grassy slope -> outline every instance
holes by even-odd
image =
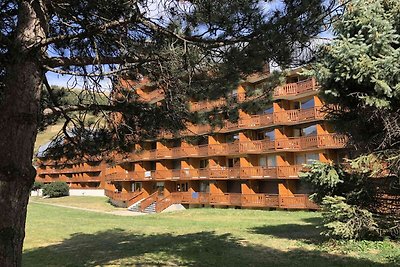
[[[202,209],[194,209],[181,212],[132,217],[122,217],[30,203],[28,211],[27,232],[24,250],[23,266],[121,266],[131,265],[152,266],[156,265],[213,266],[373,266],[378,266],[382,263],[395,266],[394,261],[400,259],[400,246],[392,242],[345,242],[340,244],[324,241],[314,224],[320,221],[319,213],[273,211]]]
[[[35,153],[39,150],[38,149],[40,146],[45,144],[52,140],[59,132],[62,128],[64,122],[59,122],[56,124],[48,127],[43,131],[38,133],[36,140],[34,149]]]
[[[123,208],[116,208],[110,204],[107,197],[103,197],[81,196],[67,196],[69,197],[52,198],[30,197],[35,202],[48,203],[53,204],[70,206],[74,207],[91,209],[103,211],[108,212],[112,211],[127,210]]]

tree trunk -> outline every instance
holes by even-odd
[[[22,249],[25,232],[25,224],[27,207],[30,190],[34,180],[36,172],[32,165],[34,144],[37,133],[40,93],[41,86],[44,73],[40,66],[39,60],[43,55],[43,50],[35,48],[35,44],[43,38],[45,33],[42,22],[43,14],[40,14],[41,6],[41,1],[21,2],[19,10],[17,32],[14,43],[14,47],[9,52],[11,60],[5,67],[5,85],[0,92],[0,267],[21,266]]]

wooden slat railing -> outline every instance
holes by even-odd
[[[138,191],[140,192],[135,192],[133,193],[137,193],[132,196],[132,197],[127,200],[127,207],[129,207],[141,200],[143,199],[143,196],[144,192],[142,191]]]
[[[308,195],[302,194],[298,194],[290,196],[286,196],[270,194],[252,194],[230,193],[213,194],[207,193],[178,192],[174,192],[169,195],[156,201],[156,211],[159,212],[173,204],[202,204],[211,205],[252,207],[269,208],[296,209],[320,209],[317,205],[309,200]],[[154,202],[153,200],[149,205]]]
[[[141,202],[139,206],[139,210],[142,212],[148,207],[152,204],[157,201],[159,194],[159,192],[157,191],[155,192],[146,198]]]

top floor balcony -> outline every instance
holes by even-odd
[[[102,167],[99,165],[91,166],[93,165],[77,165],[79,166],[74,166],[66,167],[68,166],[54,168],[56,167],[52,166],[48,166],[47,165],[45,169],[41,168],[37,168],[37,175],[56,174],[66,174],[81,173],[98,172],[102,171]]]
[[[294,83],[288,83],[275,89],[272,95],[274,99],[294,99],[296,98],[314,94],[318,91],[318,87],[316,82],[314,78],[309,79],[305,80]],[[226,105],[226,99],[222,98],[220,99],[195,102],[191,102],[190,109],[192,112],[207,111],[220,106]],[[237,102],[250,101],[255,97],[246,97],[245,93],[241,93],[236,95]]]
[[[306,80],[300,81],[296,83],[289,83],[283,86],[278,87],[274,90],[273,97],[276,99],[293,99],[297,97],[303,97],[301,96],[311,95],[315,94],[318,90],[318,87],[314,77]]]

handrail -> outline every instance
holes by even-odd
[[[160,212],[165,209],[169,207],[170,205],[175,204],[182,202],[182,195],[178,192],[174,192],[170,194],[159,200],[157,200],[156,205],[156,212]]]
[[[127,204],[128,202],[127,206],[129,207],[134,204],[141,200],[140,198],[139,200],[139,196],[143,195],[143,191],[138,191],[140,192],[136,192],[138,193],[136,194],[131,198],[127,200]]]
[[[139,210],[142,212],[149,206],[153,203],[157,201],[158,196],[159,192],[157,191],[155,192],[146,198],[141,202],[139,206]]]

